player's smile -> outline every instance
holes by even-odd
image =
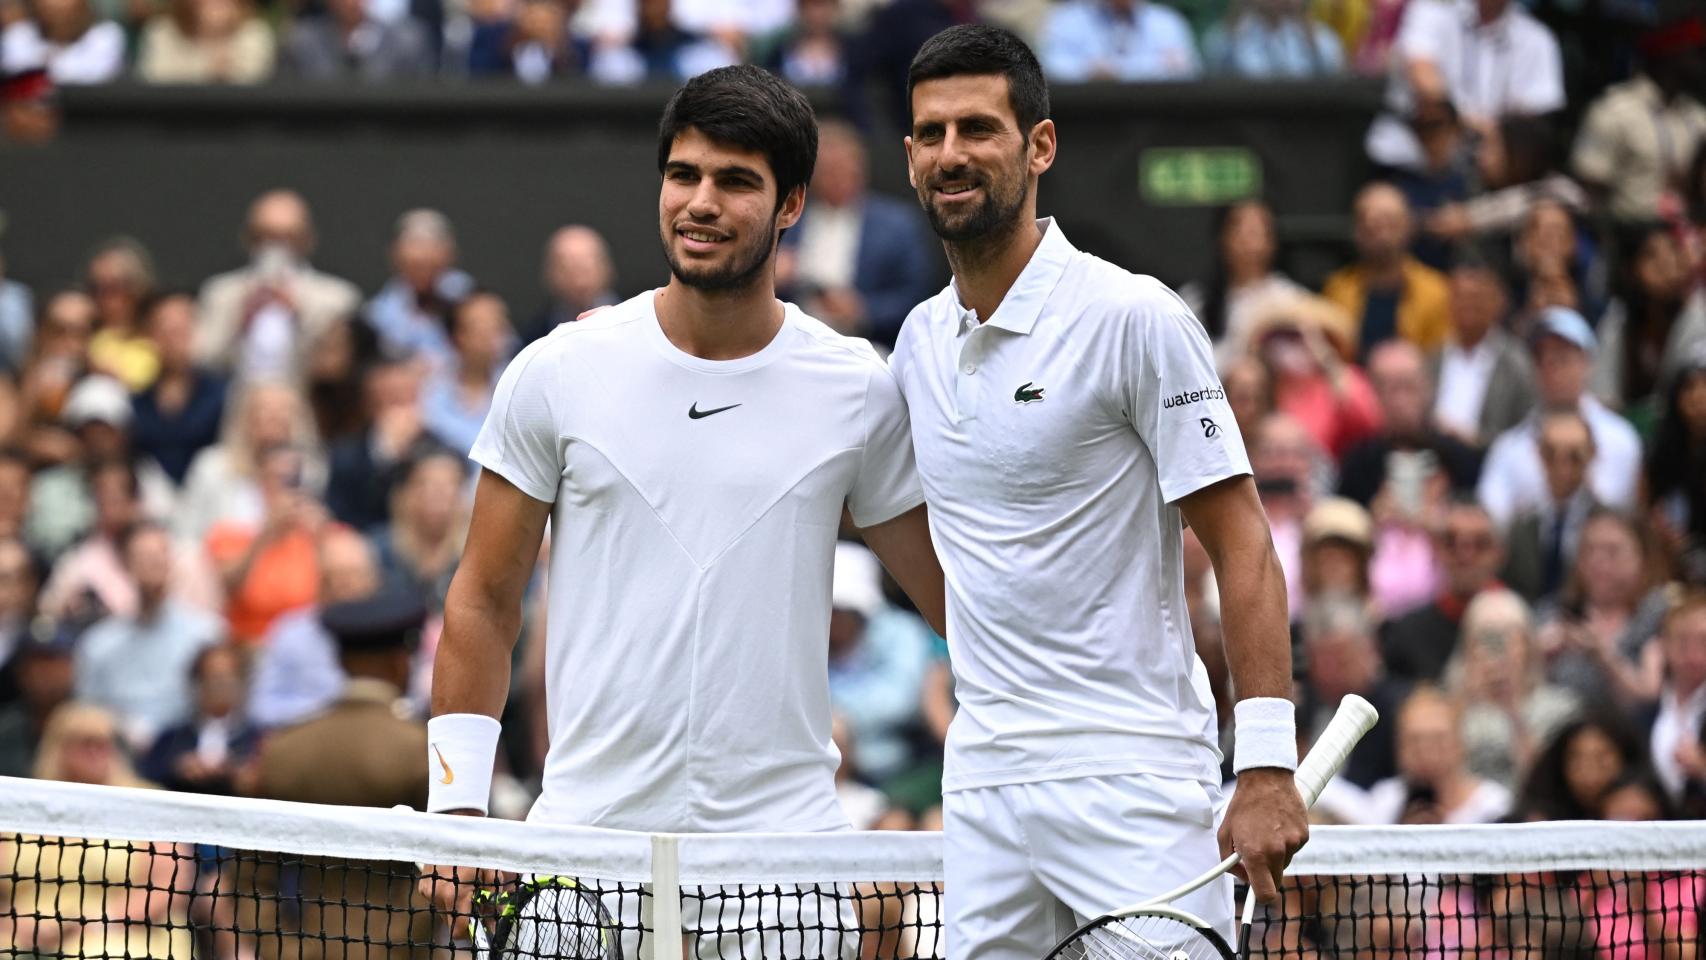
[[[727,233],[701,225],[690,225],[686,226],[678,226],[675,231],[684,249],[691,253],[708,253],[716,250],[731,239]]]

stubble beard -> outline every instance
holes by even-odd
[[[698,267],[683,263],[677,258],[670,238],[674,236],[673,228],[666,228],[663,238],[664,253],[672,274],[687,287],[706,293],[723,293],[748,289],[758,282],[768,264],[777,242],[776,219],[774,215],[760,237],[748,250],[737,250],[722,267]]]

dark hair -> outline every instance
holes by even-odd
[[[139,306],[137,315],[147,324],[151,324],[156,311],[167,302],[180,298],[189,300],[193,306],[196,300],[195,294],[184,288],[172,287],[154,289],[142,301]]]
[[[1642,769],[1626,769],[1622,775],[1618,777],[1602,791],[1598,801],[1603,816],[1604,801],[1614,793],[1631,788],[1638,788],[1648,794],[1658,808],[1658,815],[1656,819],[1661,821],[1678,819],[1677,807],[1665,789],[1650,771]]]
[[[937,34],[925,43],[914,58],[908,71],[907,92],[909,105],[915,86],[925,81],[965,75],[1001,75],[1007,79],[1010,105],[1023,135],[1050,114],[1049,92],[1040,65],[1033,51],[1015,34],[1002,28],[980,24],[954,26]]]
[[[1278,262],[1281,255],[1277,219],[1271,205],[1260,196],[1253,196],[1216,208],[1211,217],[1211,241],[1214,252],[1212,271],[1206,282],[1201,313],[1198,319],[1214,342],[1218,343],[1227,333],[1227,286],[1229,274],[1223,251],[1224,238],[1237,213],[1248,208],[1256,208],[1262,211],[1274,240],[1274,262]]]
[[[465,309],[480,299],[494,299],[507,310],[507,301],[494,289],[486,286],[476,285],[452,307],[446,320],[448,334],[452,339],[458,334]]]
[[[1519,807],[1536,812],[1551,820],[1596,818],[1598,811],[1588,809],[1570,793],[1566,773],[1568,748],[1572,741],[1588,730],[1600,731],[1612,741],[1622,760],[1624,774],[1644,772],[1648,767],[1646,751],[1642,742],[1623,718],[1608,710],[1600,710],[1577,718],[1559,729],[1536,756],[1521,790]]]
[[[818,143],[818,127],[811,104],[800,91],[758,66],[739,65],[714,69],[691,79],[676,92],[665,107],[659,126],[657,162],[660,175],[664,170],[675,140],[691,127],[715,142],[764,154],[777,184],[777,210],[796,188],[803,188],[810,180],[815,166]]]

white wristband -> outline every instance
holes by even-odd
[[[1295,770],[1298,764],[1294,705],[1289,699],[1262,697],[1239,700],[1234,707],[1235,731],[1234,774],[1251,768],[1266,767]]]
[[[482,814],[487,813],[494,764],[501,723],[492,717],[476,714],[459,713],[432,717],[428,723],[428,755],[426,759],[431,770],[427,811],[433,813],[457,810],[477,810]]]

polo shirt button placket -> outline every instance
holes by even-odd
[[[973,328],[966,337],[960,351],[959,375],[956,379],[956,410],[960,421],[975,419],[977,410],[978,382],[975,377],[979,368],[977,361],[985,331],[980,328]]]

